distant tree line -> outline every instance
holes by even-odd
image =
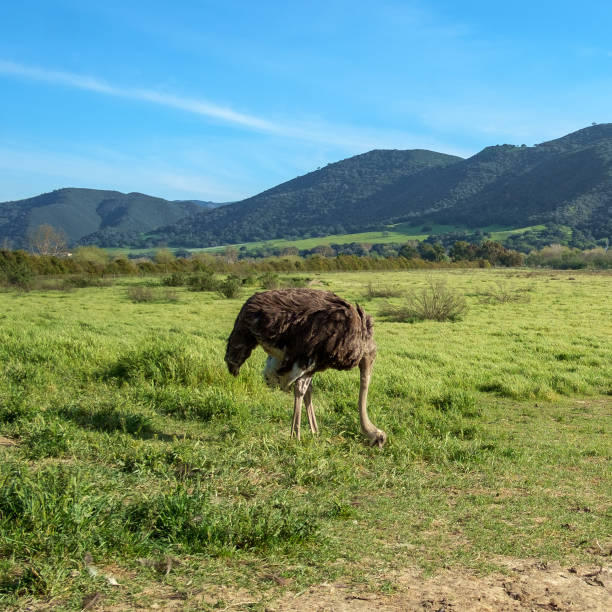
[[[316,247],[304,257],[288,250],[278,255],[258,258],[244,256],[238,250],[230,248],[220,254],[198,253],[179,258],[168,249],[160,249],[148,257],[131,259],[124,255],[112,256],[98,247],[79,247],[70,255],[38,255],[19,250],[0,249],[0,285],[29,288],[34,278],[42,276],[50,277],[63,275],[102,278],[111,276],[168,274],[179,273],[189,274],[208,273],[247,275],[271,272],[277,273],[376,270],[402,270],[432,268],[511,266],[529,265],[567,269],[595,268],[612,269],[612,252],[600,247],[584,251],[558,245],[546,247],[527,256],[505,248],[497,242],[485,241],[479,245],[457,240],[447,252],[440,243],[408,243],[397,246],[383,245],[382,254],[375,251],[373,245],[361,245],[361,251],[355,246],[341,245],[343,252],[338,252],[332,247]]]
[[[573,218],[570,223],[565,217],[560,223],[550,222],[540,228],[512,234],[499,241],[504,247],[527,254],[532,251],[541,249],[551,244],[556,244],[585,250],[607,245],[612,238],[612,215],[598,219],[598,231],[596,236],[589,226],[582,226]],[[153,235],[144,235],[139,232],[107,228],[81,240],[80,244],[115,248],[156,249],[166,245],[179,243],[188,248],[196,248],[204,244],[212,246],[220,246],[228,242],[241,242],[264,241],[271,235],[267,226],[257,233],[208,236],[202,236],[194,234],[187,239],[180,239],[170,233],[166,234],[162,231],[158,231]],[[294,229],[282,233],[279,237],[288,240],[322,237],[361,231],[385,231],[389,227],[378,224],[354,227],[346,222],[344,224],[312,226],[307,232],[301,234]],[[431,235],[424,241],[432,243],[439,242],[448,250],[454,242],[461,241],[472,243],[478,243],[491,238],[491,234],[479,229],[474,230],[458,230],[442,234]],[[266,247],[259,247],[260,251],[270,252]],[[300,255],[308,255],[307,250],[301,250]],[[378,250],[384,250],[382,246],[375,245]],[[249,252],[253,253],[258,250],[252,247]],[[331,245],[336,251],[338,245]]]

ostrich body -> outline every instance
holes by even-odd
[[[264,375],[267,385],[288,391],[294,384],[294,410],[291,433],[299,439],[302,404],[305,401],[310,430],[316,434],[318,430],[312,399],[312,378],[315,373],[327,369],[347,370],[360,366],[359,413],[362,433],[370,440],[370,444],[382,447],[386,440],[386,433],[372,425],[367,413],[367,395],[376,349],[372,334],[373,320],[359,306],[355,307],[343,299],[330,292],[308,289],[285,289],[256,293],[247,300],[240,311],[228,340],[225,361],[231,374],[237,376],[241,367],[256,346],[260,345],[268,354]]]

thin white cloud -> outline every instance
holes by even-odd
[[[465,151],[457,151],[455,147],[427,138],[399,130],[379,129],[366,129],[354,126],[332,125],[317,118],[301,120],[298,124],[272,120],[239,112],[229,107],[217,105],[206,100],[191,98],[144,88],[122,88],[93,77],[67,72],[38,68],[0,59],[0,74],[37,81],[46,82],[116,97],[146,102],[164,107],[177,109],[254,131],[301,141],[341,148],[348,154],[360,153],[375,148],[421,148],[434,149],[457,154],[465,154]]]
[[[95,78],[67,72],[49,70],[27,66],[10,61],[0,60],[0,73],[38,81],[49,82],[117,97],[143,101],[163,106],[182,110],[255,130],[274,133],[278,131],[275,125],[264,119],[235,111],[233,109],[216,105],[207,101],[172,95],[147,89],[120,88]]]

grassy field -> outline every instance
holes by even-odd
[[[612,381],[612,275],[518,270],[442,270],[430,272],[327,274],[314,277],[319,286],[361,303],[374,318],[379,353],[370,390],[370,417],[390,438],[383,450],[368,448],[360,437],[357,409],[358,372],[327,372],[316,375],[314,397],[321,434],[315,439],[306,430],[300,443],[290,438],[291,396],[266,388],[261,376],[265,353],[258,348],[236,379],[229,376],[223,364],[224,344],[243,299],[258,288],[245,287],[242,298],[227,300],[214,293],[158,289],[156,302],[132,303],[128,291],[133,285],[159,283],[156,279],[118,279],[113,286],[64,291],[0,292],[0,608],[60,609],[162,607],[178,601],[181,609],[228,608],[237,592],[245,594],[243,609],[263,609],[285,592],[302,592],[310,585],[336,581],[362,585],[377,593],[393,593],[398,587],[394,577],[404,567],[431,573],[457,568],[483,575],[504,569],[507,560],[528,559],[571,564],[604,563],[611,543],[610,485]],[[377,317],[387,299],[366,297],[368,283],[381,294],[423,287],[431,280],[442,280],[468,300],[469,311],[459,322],[396,323]]]
[[[295,247],[299,249],[311,249],[317,246],[335,244],[346,244],[354,242],[375,244],[376,243],[402,243],[413,240],[421,241],[432,235],[438,235],[455,231],[467,231],[465,227],[449,225],[429,225],[429,230],[423,231],[422,225],[412,226],[407,222],[389,226],[387,230],[349,234],[333,235],[295,240],[278,239],[236,244],[231,246],[237,248],[244,247],[251,249],[266,247]],[[500,241],[513,234],[520,234],[530,230],[541,229],[545,226],[533,226],[521,228],[510,228],[499,226],[482,227],[480,231],[491,233],[491,240]],[[132,253],[149,253],[153,249],[108,248],[104,250],[114,255]],[[186,250],[193,252],[223,252],[228,246],[221,247],[191,248]]]

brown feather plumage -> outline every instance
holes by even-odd
[[[314,363],[314,372],[330,368],[345,370],[356,367],[364,355],[375,351],[372,320],[359,306],[355,307],[345,300],[330,292],[308,289],[286,289],[256,293],[247,300],[237,317],[233,330],[228,340],[225,360],[231,373],[235,375],[257,345],[282,351],[284,355],[278,373],[289,371],[295,363],[304,368]]]

